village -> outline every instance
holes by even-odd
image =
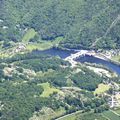
[[[109,52],[105,52],[105,54],[100,53],[96,53],[94,50],[90,51],[85,50],[82,50],[78,51],[76,53],[72,54],[66,58],[65,59],[65,60],[70,62],[71,64],[71,68],[73,68],[77,66],[78,64],[79,63],[75,60],[81,56],[83,56],[87,55],[92,56],[105,60],[109,60],[111,58],[111,51]],[[112,90],[112,94],[109,94],[111,95],[105,93],[105,94],[103,95],[108,96],[108,104],[110,108],[116,108],[120,107],[120,87],[117,83],[108,81],[106,82],[105,80],[104,83],[109,85],[109,86]],[[108,74],[105,69],[105,72],[104,73],[104,69],[100,69],[100,71],[98,67],[98,70],[96,70],[97,68],[92,69],[95,70],[93,71],[101,75],[103,75],[105,73],[106,73],[107,78],[108,77],[113,77],[109,75]],[[112,54],[113,52],[115,56],[116,54],[112,51],[112,52]],[[91,70],[91,67],[90,68]]]

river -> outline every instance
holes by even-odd
[[[93,63],[100,64],[106,67],[114,72],[115,72],[120,75],[120,65],[115,64],[111,62],[98,58],[92,56],[86,55],[84,56],[79,57],[76,61],[78,62],[85,63],[83,62]],[[58,56],[63,59],[64,59],[72,54],[76,53],[78,51],[70,50],[71,51],[57,49],[53,48],[50,49],[42,51],[33,51],[38,53],[36,54],[44,54],[54,56]]]
[[[112,71],[115,72],[120,75],[120,65],[115,64],[109,61],[104,60],[99,58],[97,58],[93,56],[86,55],[84,56],[83,56],[77,59],[78,62],[85,63],[83,62],[93,63],[100,64],[108,68]]]
[[[41,51],[43,50],[39,51],[41,50],[32,51],[38,54],[44,54],[42,55],[46,54],[44,55],[58,56],[63,59],[64,59],[72,54],[77,52],[78,51],[70,50],[62,50],[54,48],[49,49],[45,50]]]

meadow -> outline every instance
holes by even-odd
[[[98,89],[97,87],[96,90],[95,89],[94,94],[101,94],[107,91],[108,89],[109,91],[110,86],[108,85],[106,85],[102,83],[98,85]]]
[[[52,94],[55,92],[63,94],[62,93],[59,89],[53,88],[55,87],[50,86],[50,84],[48,82],[46,83],[38,84],[43,87],[44,90],[43,93],[39,96],[44,97],[49,97],[51,93]]]
[[[110,120],[120,120],[120,117],[116,114],[110,110],[108,111],[103,112],[103,116],[104,116]]]

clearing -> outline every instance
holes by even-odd
[[[94,94],[101,94],[109,90],[110,88],[110,86],[102,83],[98,85],[98,87],[94,92]]]
[[[32,28],[28,30],[25,34],[22,39],[22,42],[30,42],[28,41],[32,38],[34,38],[34,36],[38,33],[33,29]]]
[[[113,60],[117,62],[120,62],[120,55],[116,56],[113,56],[112,59]]]
[[[81,113],[81,111],[77,111],[79,112],[76,112],[72,114],[67,115],[57,119],[55,120],[107,120],[105,117],[100,114],[98,114],[91,112],[85,113]]]
[[[107,118],[109,119],[107,120],[120,120],[120,117],[116,114],[109,110],[110,111],[106,111],[102,113],[104,117],[105,116]]]
[[[58,45],[63,39],[63,37],[57,37],[55,40],[49,41],[42,40],[38,43],[31,43],[27,44],[27,49],[30,51],[38,49],[39,50],[44,50],[52,48],[54,46],[58,46]]]
[[[50,86],[50,83],[47,82],[47,83],[38,84],[43,87],[44,91],[43,92],[40,96],[43,97],[49,97],[51,93],[52,95],[55,91],[56,92],[60,94],[63,94],[63,92],[58,89],[57,89],[52,86]]]
[[[116,113],[120,115],[120,108],[117,109],[113,111],[117,112]]]

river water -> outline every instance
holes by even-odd
[[[114,72],[115,72],[120,75],[120,65],[115,64],[111,62],[103,60],[102,59],[91,56],[86,55],[84,56],[83,56],[77,59],[77,61],[82,63],[86,62],[90,63],[94,63],[103,65],[108,68]],[[73,50],[69,51],[65,50],[61,50],[53,48],[50,49],[42,51],[33,51],[38,54],[42,54],[54,56],[58,56],[63,59],[64,59],[69,56],[73,53],[75,53],[77,52]]]
[[[40,51],[36,50],[38,51],[32,51],[38,54],[44,54],[42,55],[46,54],[45,55],[58,56],[63,59],[64,59],[72,54],[77,53],[73,50],[69,50],[71,51],[65,50],[63,50],[53,48],[46,50],[42,51],[38,50]]]
[[[111,62],[98,58],[92,56],[86,55],[84,56],[83,56],[77,59],[78,62],[85,63],[83,62],[93,63],[100,64],[108,68],[112,71],[115,72],[120,75],[120,65],[115,64]]]

